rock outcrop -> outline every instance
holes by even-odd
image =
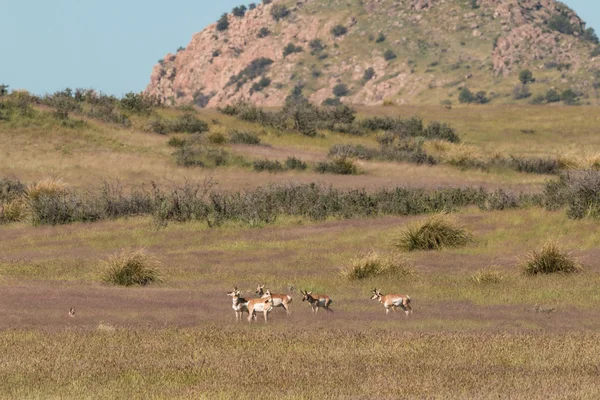
[[[440,102],[462,84],[476,85],[481,89],[493,91],[497,79],[514,79],[521,68],[546,69],[545,77],[547,86],[567,85],[581,91],[591,88],[594,71],[600,70],[600,61],[588,56],[596,44],[585,32],[585,23],[571,10],[555,0],[363,0],[352,6],[341,0],[275,0],[270,4],[262,4],[240,16],[228,15],[228,27],[219,31],[214,23],[194,36],[186,48],[166,56],[154,68],[146,92],[173,104],[194,103],[203,107],[217,107],[243,100],[264,106],[280,106],[293,87],[302,86],[311,100],[319,103],[334,97],[333,88],[344,84],[348,91],[338,97],[345,103],[376,105],[388,99],[400,103]],[[558,17],[569,29],[558,29],[548,22]],[[552,72],[548,69],[556,65],[569,67]],[[345,28],[333,32],[338,24]]]

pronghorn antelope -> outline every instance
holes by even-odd
[[[75,317],[75,308],[71,307],[69,311],[68,315],[73,318]]]
[[[268,289],[264,292],[264,285],[259,285],[256,292],[261,298],[266,298],[271,297],[273,302],[273,307],[283,307],[286,311],[289,316],[290,314],[289,305],[292,301],[292,297],[288,295],[282,294],[272,294]]]
[[[248,301],[240,296],[240,290],[235,286],[233,291],[226,294],[232,298],[232,307],[235,312],[236,316],[236,322],[241,320],[244,311],[249,313],[247,306]]]
[[[308,301],[312,307],[312,311],[316,314],[319,308],[321,307],[325,308],[328,312],[334,312],[328,307],[331,305],[332,301],[330,297],[326,295],[322,295],[318,294],[312,295],[312,292],[308,292],[306,290],[302,291],[303,297],[302,301]]]
[[[396,294],[383,295],[379,290],[375,288],[372,291],[373,294],[371,298],[373,300],[377,300],[385,307],[387,316],[391,308],[396,312],[396,308],[399,307],[404,311],[406,316],[413,313],[413,311],[410,305],[411,299],[408,295]]]
[[[268,321],[268,315],[273,309],[273,302],[271,297],[266,298],[257,298],[249,300],[246,304],[249,315],[248,318],[248,322],[251,323],[252,319],[256,319],[256,312],[263,312],[264,314],[265,323],[269,322]]]

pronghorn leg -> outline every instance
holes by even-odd
[[[248,318],[247,318],[249,323],[251,323],[254,318],[255,320],[255,312],[254,309],[251,313],[250,311],[249,314]]]
[[[390,310],[387,306],[386,309],[386,315],[388,315]]]
[[[318,314],[319,307],[318,306],[314,308],[315,315],[316,314]]]
[[[268,321],[268,311],[264,311],[264,315],[265,323],[269,322]]]
[[[283,308],[285,309],[288,316],[291,314],[289,310],[289,306],[286,305],[282,303]]]

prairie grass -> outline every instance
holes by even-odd
[[[68,189],[68,185],[60,179],[53,178],[49,178],[34,183],[29,186],[28,187],[25,194],[29,202],[34,202],[38,200],[43,196],[54,197],[65,193]]]
[[[471,232],[460,226],[454,218],[446,214],[438,214],[428,218],[420,223],[414,224],[403,229],[394,241],[395,246],[405,251],[426,250],[439,250],[447,248],[463,247],[474,240]]]
[[[479,270],[470,276],[470,280],[474,283],[482,285],[498,284],[501,283],[507,279],[506,275],[500,271],[498,267],[490,267],[483,269]]]
[[[572,254],[561,249],[559,245],[554,241],[548,241],[539,249],[533,251],[526,256],[521,265],[521,268],[526,275],[551,274],[555,273],[566,274],[576,273],[584,271],[582,265],[575,260]]]
[[[360,280],[380,276],[390,276],[399,277],[414,276],[416,272],[409,264],[408,260],[405,256],[398,254],[386,254],[374,251],[359,255],[350,261],[350,265],[342,268],[339,275],[346,280]]]
[[[135,286],[133,285],[145,286],[149,284],[161,282],[160,263],[156,257],[151,255],[141,248],[137,250],[123,250],[119,253],[112,255],[105,263],[105,270],[102,275],[102,281],[111,284],[125,286]]]

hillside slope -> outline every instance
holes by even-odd
[[[298,1],[276,0],[270,4],[260,4],[253,9],[224,17],[219,25],[213,24],[194,36],[186,48],[165,56],[154,68],[147,92],[158,96],[168,103],[195,103],[200,106],[215,107],[246,99],[262,106],[279,106],[294,86],[301,85],[312,101],[320,103],[336,94],[345,103],[373,105],[389,100],[399,103],[434,104],[444,101],[456,102],[461,88],[465,86],[474,91],[486,91],[493,102],[513,102],[520,70],[530,68],[536,81],[528,87],[532,95],[545,94],[549,88],[572,89],[587,102],[596,102],[600,78],[600,58],[591,56],[597,48],[597,37],[575,13],[563,4],[554,0],[351,0],[304,0]]]

